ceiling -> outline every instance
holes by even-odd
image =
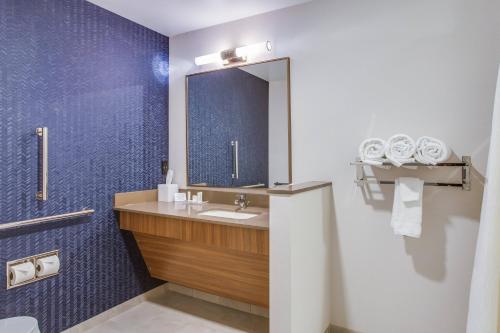
[[[248,0],[244,1],[230,0],[86,0],[92,3],[149,28],[167,36],[172,36],[186,32],[200,29],[219,24],[240,19],[251,16],[312,1],[313,0]]]

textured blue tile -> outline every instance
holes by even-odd
[[[154,188],[161,179],[160,161],[168,156],[168,38],[82,0],[0,0],[0,223],[79,210],[86,207],[97,209],[94,217],[72,221],[63,221],[41,227],[32,227],[0,234],[0,318],[29,314],[37,318],[44,333],[61,331],[158,285],[159,281],[150,278],[132,236],[119,230],[112,206],[113,195],[117,192]],[[6,261],[47,251],[59,248],[62,264],[61,273],[56,277],[7,291],[4,271]],[[43,204],[35,200],[38,181],[38,151],[34,128],[46,125],[49,129],[49,200]]]
[[[230,187],[262,183],[268,185],[268,131],[269,82],[236,68],[196,75],[189,77],[189,110],[188,117],[189,147],[188,168],[189,180],[191,184],[206,183],[210,186],[217,186]],[[234,140],[239,140],[239,179],[234,181],[231,177],[232,171],[232,152],[230,143]]]

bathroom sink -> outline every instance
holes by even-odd
[[[222,210],[208,210],[210,211],[206,211],[198,213],[198,215],[216,217],[227,218],[232,219],[236,219],[240,220],[249,219],[257,216],[259,214],[250,213],[246,213],[234,211]]]

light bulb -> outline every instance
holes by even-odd
[[[214,63],[222,64],[227,65],[231,63],[236,61],[245,62],[249,58],[258,54],[272,51],[272,46],[271,41],[267,41],[258,43],[241,47],[234,49],[230,49],[219,52],[201,56],[195,58],[195,64],[199,66]],[[242,59],[235,59],[240,58]]]
[[[237,57],[241,57],[250,56],[258,54],[265,52],[270,52],[272,49],[272,45],[270,41],[264,41],[266,42],[262,42],[245,46],[236,48],[235,53]]]
[[[200,56],[195,58],[195,64],[199,66],[208,64],[213,63],[218,63],[222,62],[222,59],[220,53],[213,53],[208,55]]]

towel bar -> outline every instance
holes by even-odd
[[[425,182],[424,185],[429,186],[452,187],[461,187],[463,190],[470,191],[471,187],[470,170],[472,164],[470,156],[462,156],[462,162],[444,163],[439,163],[435,165],[428,165],[420,163],[406,163],[404,166],[449,167],[462,167],[462,179],[461,183],[433,182]],[[355,166],[356,166],[356,184],[361,187],[369,183],[380,184],[394,184],[396,181],[378,180],[373,177],[369,177],[365,175],[363,167],[372,165],[358,160],[349,164]],[[388,162],[384,162],[381,167],[390,168],[394,165]]]
[[[81,217],[91,215],[96,211],[92,209],[85,209],[77,212],[68,213],[57,215],[26,220],[1,224],[0,225],[0,231],[31,225],[39,224],[47,222],[51,222]]]

